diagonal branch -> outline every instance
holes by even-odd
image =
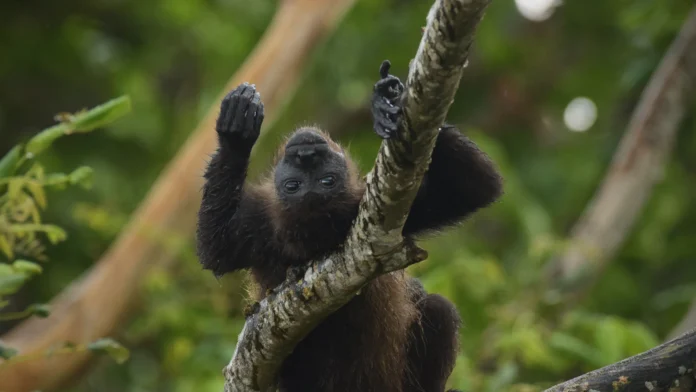
[[[683,392],[696,390],[696,329],[645,352],[570,380],[546,390],[545,392],[611,392],[618,391],[625,392],[662,391]]]
[[[660,180],[669,157],[679,126],[693,101],[696,88],[696,8],[693,8],[642,95],[602,184],[581,217],[572,230],[568,249],[549,267],[551,281],[559,282],[558,287],[569,295],[579,293],[610,261],[631,231],[645,204],[649,200],[654,184]]]
[[[449,109],[460,80],[475,30],[490,0],[437,0],[430,10],[424,35],[410,70],[404,100],[404,123],[399,136],[382,143],[374,168],[367,176],[366,192],[360,205],[358,215],[342,250],[322,261],[315,261],[301,280],[290,278],[273,293],[260,302],[248,318],[239,338],[235,352],[224,372],[226,378],[225,391],[270,391],[275,389],[275,376],[282,362],[301,339],[327,316],[350,300],[355,293],[369,281],[379,275],[398,270],[425,259],[426,253],[411,243],[404,241],[401,233],[406,217],[428,165],[437,133]]]

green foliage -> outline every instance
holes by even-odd
[[[59,116],[62,123],[39,132],[26,143],[15,146],[0,160],[0,257],[0,311],[10,306],[13,298],[31,278],[43,272],[43,267],[38,263],[47,261],[45,241],[54,246],[67,239],[67,232],[58,225],[42,223],[42,211],[48,206],[47,189],[65,189],[69,185],[78,185],[88,189],[91,185],[92,171],[90,167],[81,167],[68,174],[58,173],[45,173],[45,167],[36,159],[60,137],[75,133],[88,132],[108,124],[130,111],[130,98],[123,96],[89,110],[84,110],[74,114],[64,113]],[[32,304],[20,311],[5,311],[0,313],[0,321],[18,320],[33,316],[48,318],[50,314],[49,306],[42,304]],[[128,358],[128,350],[109,338],[87,345],[88,350],[108,353],[120,364]],[[31,359],[32,354],[17,356],[17,350],[0,345],[0,356],[6,360],[19,361]],[[78,349],[67,344],[60,353],[73,352]],[[36,261],[25,260],[25,256]]]
[[[409,269],[431,290],[455,301],[465,323],[460,335],[462,348],[450,386],[473,391],[533,391],[655,346],[680,319],[696,292],[696,210],[692,199],[696,191],[696,128],[693,115],[685,122],[672,159],[634,231],[608,269],[578,304],[562,304],[546,282],[544,266],[566,246],[566,235],[596,189],[638,97],[694,1],[690,0],[587,1],[562,3],[546,22],[524,20],[512,1],[493,1],[475,38],[471,59],[448,117],[498,162],[506,180],[504,198],[460,227],[424,241],[430,259]],[[164,168],[220,93],[219,89],[240,66],[270,22],[279,1],[127,0],[108,2],[14,5],[0,16],[0,37],[7,37],[0,60],[0,150],[9,152],[0,162],[0,179],[20,177],[9,173],[26,154],[14,146],[39,118],[50,119],[58,109],[128,94],[137,110],[100,133],[73,136],[67,144],[58,139],[42,155],[43,167],[66,174],[54,179],[64,190],[50,195],[50,208],[42,211],[40,224],[52,223],[71,236],[42,252],[62,262],[43,265],[39,259],[22,256],[47,270],[39,276],[20,266],[23,291],[28,304],[50,298],[85,271],[107,249]],[[72,391],[221,391],[221,367],[228,362],[241,327],[247,286],[242,273],[218,281],[199,268],[190,234],[182,236],[178,226],[149,232],[177,262],[148,271],[136,318],[124,326],[123,337],[132,354],[121,367],[109,362],[98,365]],[[295,96],[279,111],[265,143],[256,147],[251,174],[262,174],[280,139],[298,124],[316,123],[339,135],[365,172],[372,166],[379,142],[372,133],[367,104],[381,61],[389,58],[397,75],[405,78],[408,62],[416,51],[430,1],[359,0],[336,31],[312,56]],[[570,99],[585,95],[598,106],[597,122],[586,132],[569,132],[563,122],[563,111]],[[70,185],[81,182],[73,170],[82,164],[95,169],[90,192]],[[41,192],[13,179],[13,188],[38,205]],[[17,274],[14,263],[0,267],[0,276]],[[35,237],[50,243],[44,231],[37,231]]]

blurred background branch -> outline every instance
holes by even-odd
[[[574,296],[581,295],[612,260],[630,233],[651,196],[654,185],[664,179],[664,175],[679,128],[687,114],[693,107],[696,89],[696,7],[690,13],[681,30],[667,51],[643,92],[600,187],[572,229],[566,248],[560,257],[550,264],[550,279],[563,294],[563,299],[567,302]]]

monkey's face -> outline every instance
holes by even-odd
[[[277,164],[274,174],[274,183],[278,197],[286,207],[301,206],[319,207],[337,196],[345,193],[348,173],[345,157],[341,151],[335,151],[332,147],[336,143],[330,143],[320,134],[310,129],[300,129],[287,142],[282,159]]]

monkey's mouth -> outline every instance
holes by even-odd
[[[286,212],[293,213],[307,214],[307,211],[311,211],[314,213],[321,211],[323,211],[328,204],[333,198],[331,195],[324,195],[310,191],[303,195],[301,198],[293,200],[285,200],[283,208]]]

